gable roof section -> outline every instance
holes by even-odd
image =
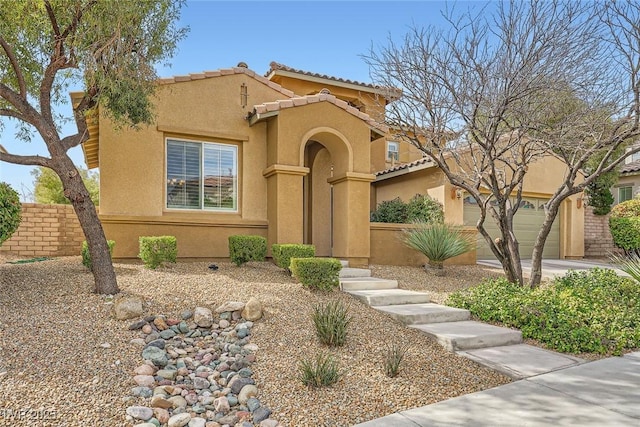
[[[380,171],[373,173],[376,177],[376,181],[380,181],[386,179],[398,176],[403,175],[416,171],[433,167],[435,166],[435,163],[428,158],[424,157],[413,161],[412,162],[395,165],[390,168]]]
[[[351,106],[346,102],[337,98],[333,95],[320,93],[315,95],[299,96],[284,100],[279,100],[272,102],[267,102],[262,104],[254,105],[253,111],[247,115],[250,125],[276,115],[282,110],[321,102],[328,102],[342,109],[365,122],[374,133],[381,137],[385,136],[389,129],[387,126],[376,121],[367,114],[360,111],[356,108]]]
[[[623,175],[634,175],[640,173],[640,160],[625,164],[620,168],[619,174]]]
[[[234,67],[185,75],[181,75],[165,78],[161,78],[156,81],[160,85],[167,85],[198,80],[213,78],[237,74],[243,74],[254,79],[289,98],[296,95],[290,90],[286,89],[249,69],[244,67]],[[91,124],[92,125],[89,129],[90,134],[89,139],[82,144],[82,149],[88,169],[99,167],[99,122],[96,118]],[[73,103],[77,103],[84,93],[80,92],[72,92],[70,95]]]
[[[305,80],[320,83],[325,83],[349,89],[381,95],[386,98],[388,102],[398,99],[401,94],[401,89],[387,88],[357,81],[331,76],[325,74],[315,73],[293,68],[283,64],[272,61],[270,64],[270,69],[265,73],[265,77],[271,81],[275,76],[280,75],[284,77],[289,77],[301,80]]]
[[[158,79],[159,85],[171,84],[190,81],[212,78],[236,74],[243,74],[253,78],[288,97],[296,96],[293,91],[284,88],[280,85],[254,72],[254,71],[244,67],[233,67],[231,68],[227,68],[209,71],[205,71],[200,73],[193,73],[186,75],[173,76],[171,77]]]

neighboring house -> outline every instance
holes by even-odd
[[[399,196],[406,201],[416,193],[429,194],[443,203],[447,222],[472,225],[478,211],[464,194],[452,187],[435,166],[411,145],[396,142],[384,122],[384,107],[399,95],[368,84],[312,73],[273,63],[264,77],[240,63],[237,67],[159,80],[159,87],[155,97],[156,124],[137,131],[126,129],[117,130],[107,117],[98,115],[89,126],[90,138],[82,145],[88,168],[100,167],[101,219],[107,238],[116,241],[114,258],[137,258],[139,235],[176,235],[179,258],[228,257],[228,236],[236,234],[255,234],[267,237],[269,246],[274,243],[314,243],[317,255],[343,258],[357,266],[386,257],[391,246],[402,247],[392,235],[400,231],[369,224],[369,212],[377,203]],[[532,167],[525,182],[525,205],[517,217],[516,232],[522,239],[523,256],[539,223],[541,206],[557,184],[557,177],[562,176],[563,166],[555,157]],[[564,203],[544,254],[547,258],[583,256],[583,228],[580,207],[575,197]],[[403,263],[408,257],[397,248],[394,262]],[[486,248],[479,247],[478,258],[486,257]]]
[[[614,198],[614,205],[634,198],[640,193],[640,153],[636,153],[626,159],[626,161],[619,169],[618,181],[611,190]]]

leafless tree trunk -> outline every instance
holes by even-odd
[[[413,29],[399,45],[393,42],[366,57],[374,79],[379,86],[403,90],[402,98],[387,106],[386,121],[397,130],[399,137],[423,151],[442,171],[452,184],[466,191],[479,206],[481,213],[477,229],[501,264],[509,281],[523,283],[519,245],[513,229],[513,221],[522,201],[524,179],[530,164],[546,156],[558,157],[568,165],[564,180],[545,205],[545,220],[536,239],[532,259],[533,269],[529,285],[540,283],[542,251],[561,204],[567,197],[579,193],[600,174],[616,167],[627,156],[640,150],[634,146],[622,156],[615,155],[638,136],[639,98],[638,94],[639,6],[630,2],[603,4],[595,2],[521,1],[514,0],[508,3],[491,3],[478,13],[449,10],[444,13],[449,28]],[[605,156],[597,168],[586,176],[584,170],[585,163],[597,153]],[[496,221],[501,236],[495,241],[485,228],[486,220]]]

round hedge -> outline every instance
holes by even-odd
[[[623,250],[627,253],[640,251],[640,199],[633,199],[620,203],[612,208],[609,220],[609,226],[615,245]]]
[[[18,193],[7,184],[3,182],[0,182],[0,244],[11,237],[11,236],[17,229],[21,221],[21,206]]]

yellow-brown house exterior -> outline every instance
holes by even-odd
[[[383,236],[397,235],[399,230],[369,223],[370,212],[379,202],[397,197],[407,200],[417,193],[428,194],[443,203],[447,221],[463,224],[463,204],[440,171],[430,165],[415,148],[401,142],[398,158],[388,158],[389,129],[381,124],[386,103],[392,101],[372,85],[309,73],[273,63],[265,77],[243,66],[160,80],[155,97],[156,124],[138,130],[118,129],[105,115],[90,120],[90,138],[83,146],[87,166],[100,168],[101,193],[100,216],[107,238],[116,241],[114,258],[137,258],[139,236],[172,235],[177,237],[179,258],[228,258],[228,236],[236,234],[263,235],[272,243],[310,243],[316,245],[318,255],[347,259],[355,266],[384,261]],[[212,147],[235,155],[233,180],[235,197],[232,209],[184,209],[172,207],[168,201],[168,188],[173,185],[167,170],[169,144],[207,148]],[[562,257],[582,257],[582,216],[574,196],[565,203],[561,212]],[[563,165],[556,159],[546,159],[530,169],[525,182],[525,193],[529,195],[550,196],[563,171]],[[387,264],[415,264],[421,260],[401,249],[388,254]],[[475,262],[473,257],[460,262]],[[206,163],[203,155],[200,168]]]

